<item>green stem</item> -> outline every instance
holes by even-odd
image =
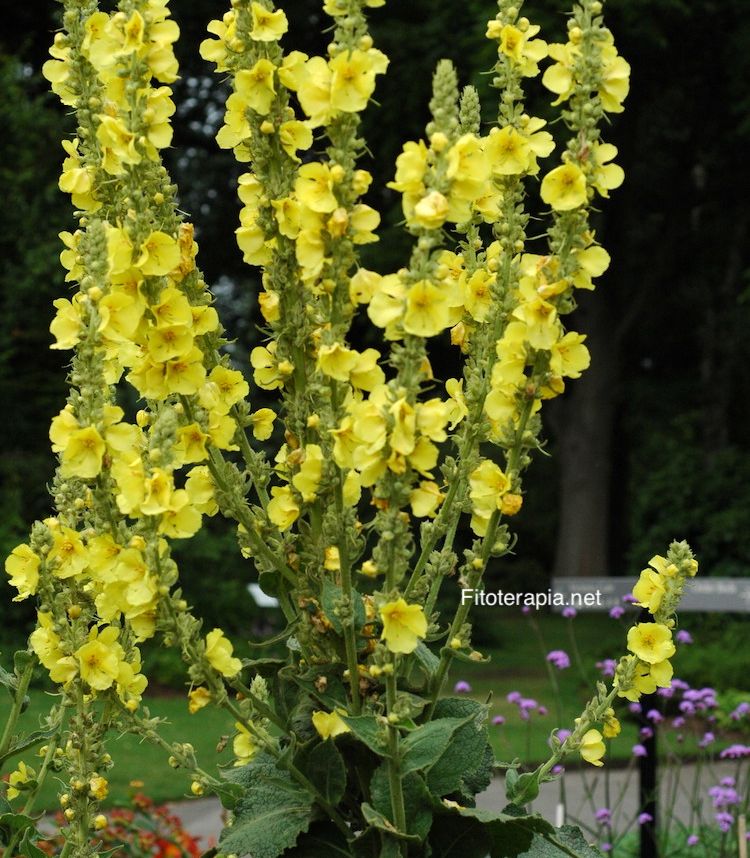
[[[290,584],[295,585],[297,581],[296,575],[284,562],[273,553],[263,540],[255,531],[254,521],[248,516],[246,507],[241,507],[230,510],[236,516],[239,523],[243,525],[253,545],[254,550],[268,561]],[[220,467],[224,460],[219,451],[212,449],[208,463],[209,470],[216,485],[224,492],[229,493],[229,488],[226,482],[222,477]]]
[[[394,724],[388,723],[388,748],[389,754],[387,764],[392,810],[394,823],[399,832],[406,833],[406,817],[402,782],[400,768],[399,735],[398,727]],[[386,675],[386,693],[387,709],[389,716],[393,711],[396,700],[396,678],[397,656],[392,663],[394,669],[393,673]],[[406,844],[400,841],[401,854],[406,855]]]
[[[29,795],[23,807],[21,813],[28,816],[32,813],[35,802],[46,778],[47,773],[59,743],[60,735],[59,733],[50,740],[43,762],[36,779],[37,785]],[[8,854],[12,856],[12,850],[8,847]]]
[[[351,697],[353,714],[358,715],[361,711],[361,700],[359,684],[359,671],[357,654],[356,631],[354,624],[354,611],[353,607],[351,566],[348,549],[347,537],[344,520],[343,487],[340,479],[335,490],[336,511],[338,518],[342,525],[340,539],[338,544],[341,573],[342,596],[347,602],[347,614],[343,624],[344,639]]]
[[[36,656],[33,656],[27,664],[19,678],[15,696],[11,710],[8,716],[0,743],[0,759],[2,759],[10,747],[12,739],[17,722],[22,710],[24,701],[36,662]]]

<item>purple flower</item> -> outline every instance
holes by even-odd
[[[563,774],[565,770],[563,766],[558,764],[558,765],[553,766],[551,773],[554,775],[558,775]]]
[[[640,729],[639,734],[640,738],[645,740],[653,737],[654,733],[653,728],[645,726]]]
[[[692,834],[688,836],[688,837],[686,842],[687,846],[696,846],[699,842],[699,838],[696,834]]]
[[[707,730],[699,742],[699,748],[705,748],[711,744],[715,741],[715,734]]]
[[[656,693],[663,698],[673,698],[675,691],[672,687],[661,687],[663,688],[658,688]]]
[[[502,726],[506,721],[505,717],[501,715],[495,715],[492,720],[492,724],[496,726]]]
[[[509,703],[517,704],[521,699],[522,694],[518,691],[513,691],[507,694],[506,699]]]
[[[470,684],[466,681],[460,680],[454,685],[454,693],[470,693],[472,689]]]
[[[737,721],[744,717],[750,713],[750,702],[742,701],[730,715],[730,719]]]
[[[628,709],[631,714],[639,715],[642,711],[641,703],[636,702],[632,702],[628,705]]]
[[[684,715],[691,716],[695,714],[696,709],[692,702],[688,700],[683,700],[679,705],[679,709]]]
[[[709,788],[708,793],[711,798],[715,808],[725,808],[730,807],[739,803],[739,795],[733,785],[724,785],[720,784]]]
[[[629,593],[624,595],[621,599],[622,602],[626,604],[635,604],[637,601],[632,593]]]
[[[596,663],[596,667],[600,670],[602,676],[609,677],[614,676],[617,663],[615,659],[606,659]]]
[[[567,619],[571,619],[576,617],[577,613],[576,609],[569,606],[562,609],[562,616]]]
[[[518,702],[518,706],[522,709],[526,709],[532,711],[536,710],[539,705],[535,699],[531,698],[521,698]]]
[[[571,731],[565,728],[561,728],[556,731],[556,735],[559,741],[562,742],[566,741],[571,735]]]
[[[521,611],[523,615],[527,615],[529,614],[531,610],[530,606],[526,605],[522,606]]]
[[[731,776],[727,776],[720,780],[720,785],[724,787],[734,787],[736,784],[735,778]]]
[[[558,670],[563,670],[569,668],[571,663],[568,654],[562,650],[552,650],[547,654],[546,659],[549,663],[553,664]]]
[[[624,615],[625,611],[623,607],[618,605],[615,605],[610,609],[609,614],[610,618],[615,619],[620,619]]]
[[[673,719],[672,724],[674,728],[678,729],[684,726],[685,722],[685,718],[681,716],[678,716]]]
[[[610,852],[613,848],[611,843],[605,842],[603,842],[600,846],[600,850],[603,852]]]
[[[632,748],[632,752],[635,757],[646,757],[648,754],[647,750],[643,744],[637,743]]]
[[[682,680],[678,678],[672,678],[672,688],[683,691],[689,689],[689,684]]]
[[[739,744],[734,744],[721,751],[720,756],[721,759],[739,759],[750,756],[750,746]]]
[[[732,814],[725,811],[715,814],[715,819],[721,831],[725,833],[730,830],[734,822],[734,818]]]
[[[597,822],[604,824],[610,823],[612,814],[611,809],[603,807],[596,810],[595,814],[595,818]]]
[[[659,723],[664,720],[663,716],[657,709],[651,709],[647,711],[646,717],[654,723]]]
[[[675,639],[677,643],[685,645],[689,645],[693,643],[693,639],[690,633],[686,630],[678,630],[675,636]]]
[[[653,816],[647,812],[643,812],[638,815],[637,820],[639,825],[644,825],[653,822]]]

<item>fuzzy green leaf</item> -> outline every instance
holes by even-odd
[[[350,728],[352,733],[355,737],[366,745],[375,753],[379,756],[387,756],[387,741],[384,729],[374,716],[342,716],[342,718]]]
[[[284,853],[285,858],[352,858],[353,854],[344,835],[331,822],[317,822],[312,825],[307,833],[301,834],[296,845]]]
[[[489,743],[486,727],[487,707],[469,699],[461,698],[445,698],[439,701],[435,709],[435,718],[470,718],[468,722],[457,731],[450,742],[445,746],[441,755],[429,769],[426,779],[430,791],[439,797],[456,793],[467,798],[471,798],[486,788],[491,780],[494,761],[494,754]]]
[[[454,735],[459,729],[467,724],[467,718],[442,718],[425,723],[420,726],[406,737],[401,744],[403,755],[401,769],[404,774],[419,770],[426,770],[440,758]]]
[[[296,784],[286,772],[278,769],[272,758],[262,753],[250,763],[232,773],[232,780],[243,788],[244,793],[236,804],[234,824],[222,831],[218,849],[225,853],[235,853],[239,856],[249,855],[253,858],[276,858],[295,844],[299,835],[308,830],[312,817],[312,798],[308,792]]]
[[[435,818],[429,838],[433,858],[484,858],[490,853],[490,839],[483,825],[476,820],[470,819],[461,819],[441,815]]]
[[[344,760],[333,740],[329,739],[319,743],[309,750],[305,747],[296,757],[295,764],[308,778],[329,804],[336,806],[344,795],[347,780]]]

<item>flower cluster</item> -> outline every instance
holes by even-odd
[[[92,0],[65,0],[64,24],[43,70],[63,103],[75,109],[78,127],[65,149],[61,186],[77,211],[79,229],[62,235],[61,259],[74,295],[56,300],[52,348],[73,350],[68,401],[52,422],[49,436],[59,462],[53,487],[56,515],[38,523],[5,564],[18,599],[38,598],[38,626],[29,643],[75,712],[63,754],[70,784],[63,805],[72,847],[84,852],[89,831],[107,825],[97,806],[106,795],[104,737],[110,727],[133,730],[167,750],[170,764],[190,770],[194,795],[215,789],[231,805],[240,793],[199,768],[190,743],[166,743],[140,703],[145,686],[138,645],[160,632],[188,664],[190,713],[216,702],[234,717],[233,760],[254,785],[283,778],[348,839],[367,828],[403,854],[414,823],[404,803],[414,789],[432,791],[434,808],[486,778],[482,769],[453,784],[453,762],[442,781],[428,773],[435,761],[411,750],[426,732],[432,753],[442,752],[452,734],[483,743],[484,708],[440,698],[452,660],[481,661],[463,602],[446,625],[436,610],[441,589],[455,571],[462,586],[477,587],[492,558],[510,551],[512,537],[502,520],[518,513],[523,503],[522,475],[540,441],[539,410],[590,365],[584,335],[564,329],[563,319],[610,263],[588,222],[590,207],[624,179],[598,127],[627,95],[628,64],[618,57],[597,0],[585,0],[573,10],[566,45],[548,44],[511,0],[501,0],[485,34],[497,47],[491,83],[500,93],[497,120],[486,132],[477,90],[460,88],[451,62],[438,64],[424,138],[404,144],[390,188],[400,194],[405,226],[414,242],[409,260],[398,272],[380,273],[360,265],[360,247],[376,241],[381,215],[365,201],[373,177],[362,165],[361,117],[389,63],[368,32],[366,12],[384,0],[323,0],[332,38],[323,57],[283,48],[290,22],[270,0],[232,0],[231,10],[210,24],[200,52],[232,85],[217,143],[246,165],[237,185],[242,207],[235,237],[246,264],[261,267],[263,339],[248,355],[254,387],[279,393],[276,407],[251,410],[249,382],[224,351],[223,331],[197,263],[193,228],[181,215],[159,152],[171,144],[177,29],[165,0],[122,0],[107,14]],[[236,523],[239,546],[285,614],[288,663],[269,673],[267,660],[242,661],[220,627],[204,633],[181,595],[170,541],[191,538],[218,511]],[[672,616],[690,561],[682,547],[638,597],[654,607],[655,623],[637,625],[616,674],[618,691],[631,699],[668,680]],[[343,734],[360,745],[391,797],[373,810],[365,793],[345,803],[333,795],[347,768],[333,740]],[[620,724],[601,694],[552,752],[574,749],[597,766]],[[557,96],[568,141],[559,165],[542,171],[556,144],[544,120],[525,113],[524,88],[547,62],[541,82]],[[550,228],[534,243],[527,239],[527,194],[538,178]],[[355,348],[350,330],[356,314],[365,314],[385,338],[385,348]],[[451,343],[458,367],[454,378],[435,380],[429,355],[436,342]],[[453,545],[464,515],[476,538],[460,563]],[[268,851],[265,844],[234,843],[229,831],[223,852]],[[518,698],[521,717],[546,713],[535,701]],[[339,773],[324,790],[313,773],[315,765]],[[562,671],[570,660],[559,650],[549,660]],[[447,643],[436,656],[430,645],[445,635]],[[272,461],[251,440],[269,442]],[[285,431],[275,444],[277,416]]]

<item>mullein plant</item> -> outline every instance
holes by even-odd
[[[234,0],[222,19],[211,22],[200,52],[232,85],[217,142],[248,167],[237,182],[242,208],[235,238],[247,264],[262,269],[263,340],[249,355],[254,386],[278,393],[277,408],[252,408],[249,383],[223,350],[227,340],[196,260],[197,246],[159,153],[171,144],[177,27],[164,0],[121,0],[110,14],[92,0],[64,0],[64,28],[56,36],[43,72],[78,124],[65,149],[60,188],[71,195],[79,228],[62,236],[61,260],[75,294],[55,301],[54,348],[72,350],[68,403],[52,421],[50,438],[59,462],[52,487],[55,515],[38,523],[5,563],[18,600],[37,597],[38,625],[14,676],[2,675],[15,697],[0,760],[46,740],[40,772],[20,761],[3,803],[18,824],[0,822],[9,854],[35,855],[30,811],[39,782],[50,768],[62,772],[65,856],[95,856],[112,763],[104,742],[111,731],[132,731],[163,747],[170,763],[191,773],[193,794],[216,793],[233,812],[218,849],[225,855],[591,855],[579,832],[554,827],[521,809],[569,752],[598,766],[617,723],[612,706],[618,696],[632,700],[669,682],[675,605],[696,564],[686,545],[677,543],[639,582],[636,595],[655,615],[632,629],[611,690],[601,685],[564,742],[552,737],[553,757],[534,772],[507,769],[508,804],[503,814],[478,811],[473,797],[488,785],[495,764],[486,733],[487,706],[441,695],[452,660],[482,660],[472,646],[468,604],[444,618],[435,610],[442,587],[480,587],[489,563],[511,550],[509,520],[523,504],[522,474],[540,443],[540,408],[589,366],[584,334],[564,330],[562,319],[611,261],[589,224],[589,211],[624,179],[598,129],[608,114],[619,113],[628,90],[629,65],[618,54],[598,0],[584,0],[572,9],[565,44],[547,44],[516,3],[501,0],[486,33],[498,48],[491,84],[500,92],[497,116],[486,133],[476,89],[460,87],[448,61],[437,65],[425,138],[405,143],[390,186],[402,196],[405,229],[414,237],[411,257],[398,272],[381,274],[359,265],[359,246],[378,241],[379,212],[363,201],[373,178],[365,169],[361,117],[389,63],[369,34],[366,13],[385,0],[324,0],[333,35],[325,57],[284,49],[288,18],[268,0]],[[286,618],[286,659],[239,660],[222,629],[204,630],[181,594],[171,543],[195,535],[205,518],[219,513],[235,521],[239,550]],[[234,766],[218,775],[200,767],[190,742],[167,743],[141,699],[146,686],[138,645],[156,636],[180,650],[188,667],[190,712],[212,703],[234,716]],[[35,660],[60,688],[59,704],[38,737],[12,738]],[[557,161],[548,162],[556,145],[544,121],[525,112],[524,87],[547,62],[541,83],[554,94],[569,139]],[[356,350],[348,339],[353,318],[364,313],[382,333],[383,349]],[[436,337],[453,345],[457,377],[435,380],[428,355]],[[549,216],[547,233],[527,247],[527,194],[538,192]],[[140,410],[127,415],[117,393],[128,384],[138,394]],[[465,524],[477,537],[459,559],[453,541]],[[263,443],[279,436],[284,441],[269,461]],[[26,791],[21,809],[6,802]]]

